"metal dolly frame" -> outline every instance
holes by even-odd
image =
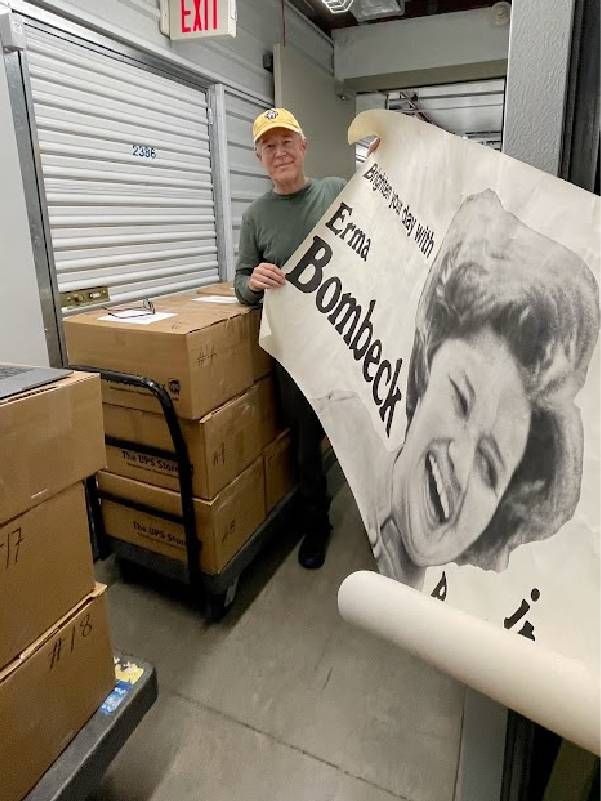
[[[200,569],[201,542],[197,535],[192,489],[192,466],[172,400],[164,388],[150,378],[95,367],[70,365],[71,369],[99,374],[103,380],[148,391],[159,401],[173,444],[173,451],[109,436],[105,437],[107,445],[140,452],[152,456],[177,462],[182,514],[176,515],[99,490],[95,477],[88,479],[86,487],[93,549],[96,558],[105,559],[112,553],[122,560],[134,563],[169,578],[202,590],[205,615],[210,620],[215,621],[221,618],[234,601],[239,578],[265,544],[288,520],[292,521],[292,511],[297,494],[296,489],[282,499],[222,571],[217,574],[207,574]],[[101,511],[101,499],[112,501],[183,526],[186,546],[186,560],[182,561],[151,551],[108,535],[105,531]]]
[[[157,675],[154,667],[137,659],[132,659],[142,671],[140,678],[132,685],[121,691],[121,698],[115,708],[106,708],[106,702],[97,710],[35,786],[22,801],[82,801],[98,788],[107,769],[158,697]],[[121,657],[129,661],[123,654],[117,654]],[[112,692],[107,700],[111,699]]]

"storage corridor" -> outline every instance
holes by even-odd
[[[405,653],[342,622],[337,609],[336,594],[341,581],[354,570],[375,568],[367,540],[349,488],[336,476],[333,483],[339,488],[332,507],[334,534],[326,565],[321,571],[305,571],[298,565],[294,537],[274,543],[241,581],[235,604],[222,622],[208,627],[191,603],[182,602],[181,590],[153,585],[140,573],[124,581],[112,560],[104,564],[100,578],[110,583],[109,598],[114,646],[157,665],[160,698],[116,759],[92,801],[388,801],[450,801],[453,797],[458,761],[464,688]]]

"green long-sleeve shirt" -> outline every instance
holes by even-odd
[[[262,262],[272,263],[280,267],[284,265],[315,226],[344,187],[345,181],[339,178],[312,179],[302,190],[290,195],[279,195],[271,191],[254,201],[243,215],[240,233],[239,254],[234,285],[239,301],[248,305],[258,305],[261,301],[264,292],[255,292],[248,287],[248,279],[255,267]]]

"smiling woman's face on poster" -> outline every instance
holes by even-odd
[[[418,405],[402,449],[393,468],[392,507],[408,555],[419,567],[452,562],[473,543],[489,523],[524,453],[530,421],[530,407],[518,366],[505,341],[488,327],[468,338],[446,340],[433,357],[428,387]]]
[[[510,550],[525,542],[551,536],[571,517],[579,497],[584,437],[575,396],[584,383],[599,327],[598,290],[588,266],[572,252],[532,230],[504,209],[495,193],[488,190],[465,200],[451,223],[425,283],[416,315],[416,330],[407,389],[408,431],[393,468],[392,507],[401,547],[415,566],[424,567],[461,561],[500,571],[506,567]]]

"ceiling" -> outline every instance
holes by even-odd
[[[500,149],[503,125],[503,115],[505,88],[504,78],[408,89],[388,93],[388,108],[416,117],[460,136]]]
[[[385,107],[391,110],[411,115],[458,135],[497,149],[501,148],[502,139],[505,86],[504,78],[479,81],[420,87],[372,95],[363,95],[357,98],[357,110],[373,107]],[[490,7],[495,0],[405,0],[405,14],[387,18],[387,20],[404,19]],[[289,0],[296,8],[327,34],[335,29],[363,24],[375,24],[371,22],[358,23],[353,13],[331,14],[321,0]],[[358,147],[358,160],[363,160],[367,146],[367,140]]]
[[[490,80],[438,85],[393,91],[383,94],[365,95],[358,97],[357,111],[385,107],[390,110],[416,117],[452,133],[498,150],[502,148],[503,114],[505,94],[505,79],[491,79]],[[364,140],[357,148],[357,159],[360,163],[365,159],[369,140]]]
[[[493,0],[406,0],[406,9],[404,14],[394,17],[388,17],[386,21],[446,13],[464,11],[479,8],[488,7],[493,4]],[[330,34],[332,30],[340,28],[354,26],[359,24],[352,13],[340,14],[331,14],[320,0],[289,0],[292,4],[309,19],[326,33]],[[369,22],[361,24],[375,24]]]

